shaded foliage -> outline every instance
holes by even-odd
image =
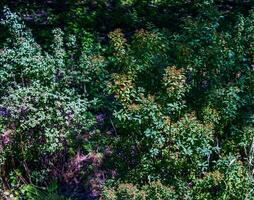
[[[5,199],[103,199],[107,200],[126,199],[252,199],[254,195],[253,186],[253,158],[254,152],[253,139],[254,135],[253,120],[254,73],[253,46],[254,14],[252,1],[222,1],[218,0],[176,1],[167,0],[149,1],[136,0],[98,1],[69,1],[22,2],[18,1],[3,2],[0,42],[0,195]]]

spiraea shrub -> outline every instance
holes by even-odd
[[[252,1],[174,1],[170,0],[150,1],[119,0],[115,1],[75,1],[70,0],[59,3],[55,1],[45,1],[43,5],[49,8],[37,14],[36,2],[25,8],[20,4],[10,4],[13,11],[17,5],[19,15],[5,7],[0,27],[4,27],[5,37],[0,33],[0,195],[4,199],[78,199],[125,200],[208,199],[225,200],[229,199],[244,200],[253,199],[254,123],[254,55],[253,44],[254,14]],[[42,22],[37,17],[42,15],[46,21]]]

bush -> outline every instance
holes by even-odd
[[[227,1],[184,1],[180,0],[140,1],[129,0],[107,1],[46,1],[42,4],[38,3],[28,3],[26,7],[16,1],[5,2],[19,15],[4,7],[0,28],[0,85],[0,194],[3,198],[24,199],[56,198],[91,199],[222,199],[251,199],[253,195],[253,121],[254,63],[253,56],[253,30],[254,12],[250,1],[239,2]]]

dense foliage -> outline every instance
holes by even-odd
[[[129,200],[195,199],[199,200],[214,199],[225,200],[229,199],[250,200],[254,198],[254,72],[254,8],[251,1],[199,0],[195,1],[177,0],[126,0],[46,1],[42,3],[37,1],[19,1],[3,1],[0,37],[0,198],[5,200],[74,199]]]

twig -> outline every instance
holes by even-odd
[[[115,127],[111,118],[110,117],[110,121],[113,128],[116,136],[118,135]]]

